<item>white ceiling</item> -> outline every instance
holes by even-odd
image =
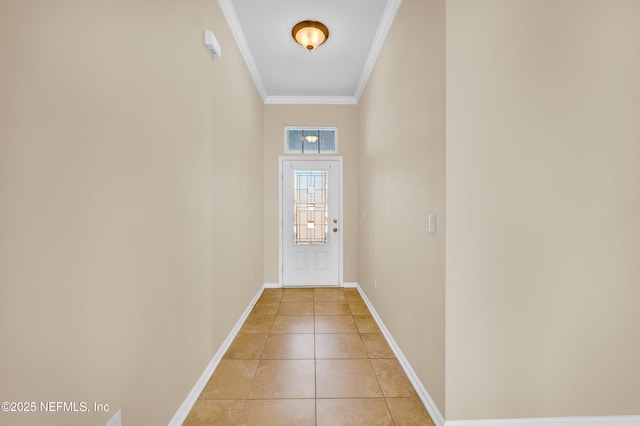
[[[265,103],[280,104],[354,104],[358,102],[401,0],[218,0],[262,98]],[[326,43],[310,53],[296,43],[291,36],[291,28],[301,20],[318,20],[329,28],[329,37]]]

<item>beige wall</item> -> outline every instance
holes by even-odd
[[[278,157],[284,154],[284,126],[338,126],[338,155],[343,156],[344,188],[343,199],[344,223],[342,228],[344,233],[344,282],[355,282],[358,278],[357,261],[358,227],[357,213],[358,193],[358,163],[357,159],[358,127],[357,107],[353,105],[264,105],[264,177],[264,283],[279,283],[279,229],[278,222],[279,212],[278,199],[279,195],[278,166]]]
[[[360,119],[359,180],[359,282],[442,413],[445,405],[444,299],[445,287],[444,263],[445,221],[445,163],[444,0],[404,0],[401,5],[359,106]],[[428,213],[437,215],[437,234],[428,234]]]
[[[621,0],[447,0],[447,180],[446,419],[633,414],[640,414],[640,342],[638,335],[640,296],[640,167],[640,78],[640,2]]]
[[[167,424],[261,284],[262,278],[262,104],[216,1],[159,2],[143,0],[109,1],[35,1],[5,0],[0,3],[0,55],[3,67],[0,82],[0,283],[0,401],[82,401],[108,403],[113,410],[107,414],[2,414],[1,423],[69,425],[102,424],[121,407],[124,424]],[[202,44],[204,29],[213,29],[223,48],[223,58],[216,64]]]

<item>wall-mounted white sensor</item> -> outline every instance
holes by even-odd
[[[217,60],[221,57],[221,49],[219,44],[213,33],[211,31],[205,30],[205,45],[211,53],[214,59]]]

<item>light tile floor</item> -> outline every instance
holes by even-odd
[[[369,311],[356,289],[305,288],[301,289],[265,289],[237,336],[234,340],[185,421],[185,426],[200,425],[321,426],[434,425]]]

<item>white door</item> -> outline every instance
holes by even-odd
[[[293,159],[289,157],[280,157],[281,181],[281,197],[280,214],[281,282],[283,286],[339,286],[341,279],[341,248],[342,244],[341,217],[341,171],[342,163],[341,158]]]

